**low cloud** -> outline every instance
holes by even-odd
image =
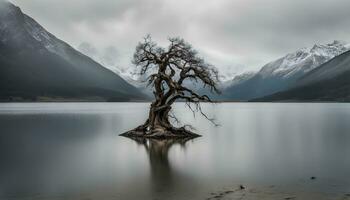
[[[172,36],[180,36],[187,40],[211,62],[223,71],[231,70],[236,71],[257,69],[267,62],[273,60],[290,52],[306,46],[311,46],[315,43],[326,43],[336,39],[350,41],[350,14],[347,10],[350,6],[350,0],[287,0],[283,1],[279,0],[190,0],[151,0],[147,1],[141,0],[76,0],[68,1],[46,0],[33,0],[29,1],[17,0],[11,1],[21,7],[24,12],[32,16],[52,33],[76,47],[87,41],[98,52],[110,51],[106,59],[119,65],[127,67],[131,66],[130,60],[136,44],[145,35],[150,33],[158,43],[165,46],[167,37]]]

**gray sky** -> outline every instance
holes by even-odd
[[[35,19],[53,34],[75,47],[79,46],[84,43],[83,47],[88,46],[92,52],[98,52],[99,56],[108,57],[109,61],[124,67],[130,66],[131,56],[137,43],[148,33],[160,44],[164,45],[168,36],[180,36],[192,44],[209,61],[223,71],[256,70],[266,63],[302,47],[311,46],[316,43],[329,43],[336,39],[350,41],[350,0],[344,0],[146,0],[71,0],[67,1],[51,0],[10,0],[21,8],[24,12]]]

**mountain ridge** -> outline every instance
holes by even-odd
[[[68,44],[54,36],[39,24],[32,18],[27,15],[22,13],[21,9],[9,2],[4,1],[0,1],[0,57],[1,65],[0,70],[3,75],[1,82],[1,86],[2,90],[0,96],[1,101],[11,101],[14,99],[20,99],[30,101],[43,97],[50,99],[74,99],[104,101],[117,101],[138,100],[147,99],[144,95],[133,86],[111,71],[105,68],[90,58],[76,50]]]
[[[339,55],[303,76],[293,87],[288,90],[280,92],[260,98],[254,99],[252,101],[320,101],[350,102],[350,50]]]
[[[249,100],[265,96],[288,89],[290,87],[302,76],[338,55],[350,49],[350,47],[347,43],[335,40],[333,43],[325,44],[317,44],[310,48],[303,48],[294,52],[290,53],[285,56],[280,58],[265,65],[252,77],[239,83],[229,87],[223,91],[225,94],[223,98],[225,100]]]

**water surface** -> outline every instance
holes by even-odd
[[[338,194],[350,193],[350,104],[256,103],[226,103],[213,105],[205,104],[204,110],[216,119],[220,126],[216,127],[198,115],[194,118],[182,102],[175,106],[175,113],[184,124],[192,124],[203,137],[188,141],[135,141],[118,135],[142,123],[147,117],[148,103],[6,103],[0,105],[0,199],[159,199],[207,199],[217,191],[234,190],[241,184],[249,188],[262,187],[276,187],[286,192],[301,191],[313,193]],[[313,175],[316,179],[310,180]]]

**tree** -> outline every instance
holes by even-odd
[[[146,36],[143,42],[138,43],[133,59],[133,64],[136,65],[140,75],[145,76],[149,86],[153,86],[153,93],[155,98],[151,105],[148,118],[144,124],[134,129],[123,134],[123,136],[136,137],[152,137],[156,138],[177,137],[194,137],[198,135],[187,129],[188,125],[178,128],[174,127],[170,122],[170,118],[178,121],[176,117],[171,113],[173,103],[177,101],[184,101],[193,112],[198,111],[209,120],[213,122],[213,119],[208,118],[202,110],[200,102],[213,102],[207,95],[201,95],[187,86],[189,81],[201,84],[212,92],[219,93],[217,86],[218,80],[218,71],[211,65],[205,62],[191,46],[181,38],[169,38],[170,44],[167,49],[160,47],[152,40],[150,36]]]

